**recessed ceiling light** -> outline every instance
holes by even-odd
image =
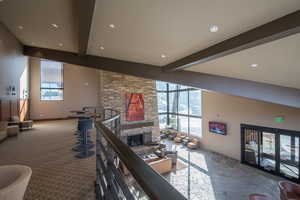
[[[210,32],[214,33],[218,31],[219,30],[218,26],[214,25],[212,25],[212,27],[211,25],[209,29],[210,31]]]
[[[99,47],[101,48],[99,49],[104,50],[104,47],[102,46]]]
[[[58,25],[56,24],[51,24],[52,27],[57,28],[58,28]]]
[[[18,25],[18,29],[23,30],[24,28],[24,27],[20,25],[19,27]]]
[[[111,28],[115,28],[115,25],[114,24],[110,24],[109,27]]]
[[[35,45],[35,43],[33,42],[31,42],[31,45]]]
[[[161,57],[162,58],[166,58],[166,55],[162,54]]]
[[[59,46],[62,47],[64,45],[61,43],[59,43]]]
[[[259,64],[251,64],[251,67],[256,68],[258,65]]]

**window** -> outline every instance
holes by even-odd
[[[160,128],[164,128],[169,127],[188,134],[189,135],[200,137],[202,136],[202,111],[201,107],[202,101],[201,97],[202,94],[200,89],[194,88],[187,86],[179,85],[171,83],[167,83],[159,81],[157,81],[156,84],[157,89],[158,105]]]
[[[188,99],[188,91],[182,91],[178,92],[178,102],[179,100],[178,107],[178,113],[182,114],[186,114],[187,116],[188,112],[188,106],[189,108]]]
[[[49,101],[56,101],[63,100],[63,92],[64,88],[63,83],[63,63],[51,61],[43,60],[41,62],[41,81],[40,85],[41,91],[40,99],[42,100]]]
[[[161,114],[163,115],[159,115],[159,124],[161,129],[162,129],[166,128],[167,124],[167,115],[165,114]]]
[[[189,109],[190,115],[200,116],[202,115],[201,104],[202,104],[201,101],[201,90],[192,90],[194,91],[189,91]]]
[[[156,81],[156,87],[158,91],[167,91],[167,83],[165,82],[160,81]]]
[[[167,93],[165,93],[159,92],[158,94],[157,92],[158,103],[159,101],[158,106],[158,112],[161,113],[167,113]]]
[[[171,113],[177,113],[177,99],[178,101],[177,97],[177,93],[175,92],[169,92],[167,93],[169,98],[168,105],[170,114]]]

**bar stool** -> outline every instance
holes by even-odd
[[[77,140],[78,140],[76,144],[79,144],[72,149],[75,151],[83,151],[81,150],[85,148],[86,145],[89,149],[92,148],[93,148],[93,143],[90,139],[89,131],[88,130],[92,129],[92,123],[93,123],[91,119],[86,118],[82,118],[78,120],[78,127]]]
[[[80,137],[82,137],[80,140],[80,144],[73,148],[74,152],[75,151],[81,152],[75,156],[78,158],[86,158],[91,156],[94,155],[95,152],[89,150],[94,146],[91,141],[89,143],[88,134],[90,129],[92,129],[93,122],[92,119],[82,119],[84,120],[79,120],[78,123],[80,133]]]
[[[82,118],[78,120],[78,129],[76,133],[74,134],[77,135],[77,140],[76,145],[80,144],[82,145],[86,144],[84,143],[85,141],[85,137],[82,127],[80,125],[80,121],[85,120],[90,120],[87,118]],[[89,133],[91,132],[87,131],[87,143],[89,147],[89,148],[93,148],[93,142],[89,139],[91,138]],[[79,148],[78,147],[73,148],[74,151],[81,151],[77,149]],[[87,130],[92,129],[92,125],[89,125]],[[93,122],[88,122],[91,123]]]

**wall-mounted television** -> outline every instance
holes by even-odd
[[[227,133],[227,125],[224,123],[210,121],[209,124],[209,130],[210,132],[222,135],[226,135]]]

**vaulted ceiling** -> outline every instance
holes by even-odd
[[[163,67],[180,59],[250,30],[294,12],[300,12],[300,0],[245,0],[190,0],[186,1],[178,0],[84,0],[82,5],[87,2],[92,2],[94,9],[89,10],[78,5],[79,0],[1,0],[0,5],[0,20],[24,45],[79,53],[81,41],[80,28],[90,24],[86,39],[87,55],[99,56],[121,60],[148,64]],[[184,70],[240,79],[300,89],[300,80],[298,76],[300,69],[299,55],[300,49],[300,33],[295,33],[257,45],[199,64],[192,65]],[[80,13],[91,12],[90,22],[87,16],[86,21],[80,20]],[[218,32],[211,32],[212,25],[218,27]],[[299,24],[296,31],[299,32]]]

